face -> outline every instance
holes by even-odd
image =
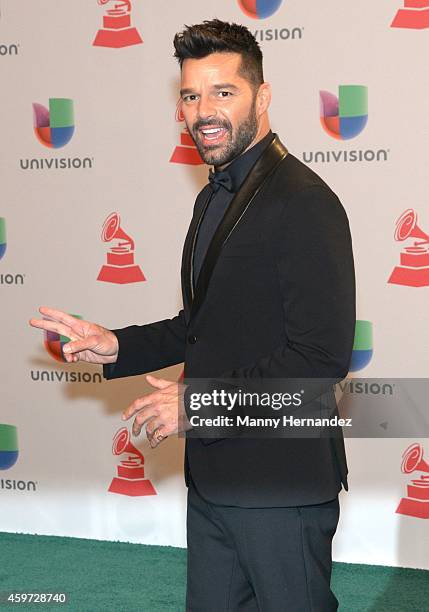
[[[201,59],[187,59],[183,61],[181,79],[181,108],[188,129],[204,162],[217,167],[221,167],[229,163],[247,149],[257,136],[261,111],[260,97],[248,80],[240,75],[241,56],[236,53],[215,53]]]

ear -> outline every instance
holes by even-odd
[[[260,85],[257,95],[256,107],[258,115],[263,115],[268,109],[270,105],[271,101],[271,85],[265,82]]]

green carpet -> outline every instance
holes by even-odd
[[[42,604],[32,605],[0,605],[0,610],[36,610],[86,612],[184,612],[186,569],[186,550],[180,548],[100,541],[83,539],[0,533],[0,593],[11,590],[30,592],[66,592],[69,596],[69,605]],[[347,612],[429,612],[429,571],[364,565],[336,563],[334,567],[333,588],[340,602],[340,611]]]

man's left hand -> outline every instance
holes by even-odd
[[[147,374],[146,379],[157,390],[135,400],[123,413],[122,419],[127,420],[135,415],[132,431],[135,436],[140,434],[142,428],[146,423],[146,434],[152,449],[159,445],[167,436],[192,429],[185,411],[183,397],[186,386],[182,384],[155,377]]]

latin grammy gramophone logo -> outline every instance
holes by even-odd
[[[108,243],[114,241],[107,254],[107,263],[103,265],[96,280],[118,284],[127,284],[145,281],[146,279],[140,267],[134,263],[134,257],[135,245],[133,240],[129,235],[125,233],[120,224],[120,217],[118,213],[114,212],[108,216],[103,225],[101,237],[102,241]]]
[[[404,0],[404,8],[400,8],[397,12],[390,27],[400,28],[417,29],[424,29],[429,28],[429,0]]]
[[[200,156],[193,140],[187,128],[184,126],[180,136],[180,144],[175,149],[169,161],[172,163],[186,164],[191,165],[200,165],[204,163]],[[176,108],[175,120],[179,123],[184,123],[184,116],[180,107],[180,100]]]
[[[394,236],[395,240],[401,242],[413,238],[419,240],[414,240],[412,244],[403,248],[400,254],[400,264],[395,267],[389,278],[388,283],[416,287],[429,286],[429,235],[419,228],[417,221],[417,213],[412,209],[406,209],[397,220]]]
[[[131,46],[144,43],[137,29],[131,25],[131,0],[97,0],[99,5],[105,5],[110,3],[103,18],[103,26],[98,32],[93,42],[93,46],[113,48],[119,48]]]
[[[117,477],[113,478],[108,491],[114,493],[130,496],[139,496],[158,495],[150,480],[145,478],[144,467],[144,455],[131,443],[129,433],[127,428],[123,427],[114,435],[112,450],[113,455],[122,457],[117,468]]]
[[[413,443],[403,452],[401,470],[405,474],[409,474],[415,471],[426,472],[418,478],[411,480],[407,486],[407,496],[401,499],[397,509],[396,513],[419,518],[424,518],[429,519],[429,465],[423,458],[423,447],[418,443]]]

